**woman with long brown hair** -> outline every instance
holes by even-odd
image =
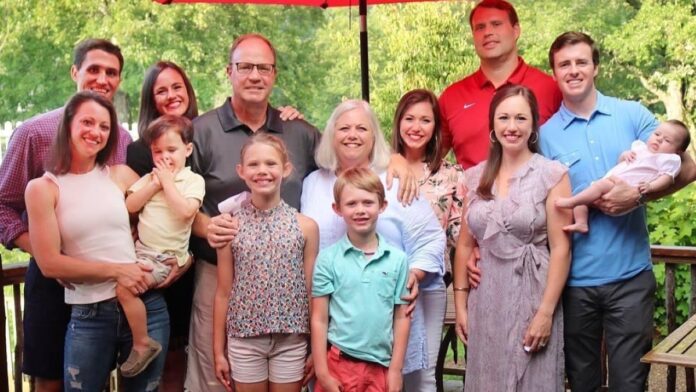
[[[428,201],[446,234],[447,244],[444,256],[446,271],[445,280],[433,280],[426,286],[420,286],[423,306],[427,342],[428,364],[426,368],[406,375],[404,383],[406,391],[432,390],[436,387],[435,370],[446,305],[446,296],[445,281],[449,282],[451,269],[450,254],[455,247],[459,234],[462,204],[465,190],[463,169],[458,165],[449,163],[443,159],[441,148],[441,118],[437,98],[430,90],[414,89],[403,95],[398,104],[394,115],[392,139],[393,151],[403,156],[416,176],[420,194]]]
[[[146,307],[149,335],[166,350],[169,334],[169,319],[162,294],[155,290],[146,292],[148,268],[135,263],[136,258],[124,196],[125,192],[138,178],[137,174],[125,165],[107,165],[118,141],[118,125],[114,108],[106,98],[91,92],[78,92],[66,104],[63,118],[57,133],[44,175],[29,182],[25,196],[33,254],[42,273],[47,277],[70,282],[71,287],[65,289],[65,301],[72,309],[65,340],[64,387],[66,391],[88,390],[95,391],[102,390],[116,362],[124,360],[132,345],[131,332],[116,299],[116,282],[135,295],[139,295]],[[142,391],[160,379],[164,363],[164,354],[159,354],[139,376],[124,379],[121,385],[125,391]]]
[[[539,118],[536,99],[531,91],[523,86],[507,85],[494,94],[489,111],[490,136],[491,142],[488,160],[466,171],[467,199],[455,260],[454,285],[458,336],[468,342],[466,390],[557,392],[563,390],[563,353],[562,310],[559,301],[570,267],[570,238],[561,228],[571,222],[571,214],[555,207],[554,200],[570,195],[570,184],[565,166],[538,155]],[[469,293],[465,264],[477,242],[480,252],[481,283]]]

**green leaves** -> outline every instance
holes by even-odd
[[[65,0],[48,2],[37,0],[19,0],[0,4],[0,11],[12,21],[0,29],[0,117],[5,120],[20,120],[62,105],[76,89],[69,76],[73,46],[86,37],[102,37],[112,40],[122,48],[126,61],[121,85],[128,107],[120,109],[127,114],[119,120],[133,122],[137,120],[140,88],[145,70],[160,58],[175,61],[187,71],[199,98],[199,107],[204,111],[219,105],[231,91],[224,72],[228,56],[228,48],[237,35],[257,31],[267,35],[276,45],[282,61],[286,56],[293,62],[281,64],[281,73],[278,82],[291,87],[290,93],[282,91],[276,93],[281,102],[291,97],[295,103],[301,101],[298,93],[315,78],[314,72],[307,72],[307,64],[314,64],[314,52],[306,49],[315,31],[323,22],[322,10],[299,7],[188,4],[164,6],[148,0],[129,1],[97,0]],[[314,69],[322,69],[318,63]]]
[[[645,0],[633,18],[607,37],[605,45],[612,57],[615,64],[625,67],[640,84],[642,88],[636,92],[643,101],[660,103],[651,108],[665,114],[667,118],[674,118],[683,120],[693,128],[696,123],[696,91],[693,81],[696,70],[696,18],[693,13],[694,3],[689,0]]]
[[[59,0],[48,2],[37,0],[0,1],[0,13],[10,21],[0,28],[0,120],[24,119],[61,105],[76,89],[69,76],[73,45],[86,37],[110,38],[122,47],[126,60],[121,88],[121,121],[133,122],[137,119],[140,89],[145,69],[159,59],[176,61],[187,71],[196,90],[202,112],[218,106],[231,91],[225,73],[229,46],[235,37],[245,32],[259,32],[269,37],[277,47],[279,72],[271,103],[277,106],[289,104],[299,108],[311,122],[321,129],[332,110],[343,99],[360,97],[359,22],[357,8],[336,8],[324,10],[304,7],[203,4],[179,4],[164,6],[149,0],[118,1],[112,0]],[[692,126],[696,121],[696,84],[692,83],[696,70],[696,21],[690,0],[646,0],[638,3],[621,0],[537,0],[516,3],[522,31],[518,46],[526,62],[548,71],[548,50],[553,38],[566,30],[579,30],[591,34],[600,46],[602,57],[598,86],[604,93],[630,99],[640,99],[660,116],[683,118]],[[370,6],[368,16],[371,99],[383,129],[389,137],[394,108],[402,94],[413,88],[429,88],[439,93],[447,86],[477,69],[479,64],[472,45],[467,16],[474,3],[469,1],[444,1]]]
[[[692,184],[669,197],[665,198],[649,203],[648,208],[648,226],[650,233],[651,243],[658,243],[664,245],[674,245],[693,246],[696,242],[696,185]]]
[[[696,242],[696,185],[692,184],[669,197],[650,202],[648,206],[648,227],[650,234],[650,240],[652,244],[694,246]],[[676,281],[675,298],[677,305],[677,323],[680,324],[688,318],[689,312],[689,300],[691,285],[689,266],[681,265],[676,268]],[[666,321],[664,285],[665,272],[663,264],[655,264],[654,269],[657,282],[655,322],[661,334],[666,334]]]

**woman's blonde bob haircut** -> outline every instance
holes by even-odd
[[[374,145],[370,157],[370,168],[377,173],[383,172],[388,166],[391,156],[391,151],[384,137],[379,128],[377,118],[368,103],[362,100],[346,100],[338,105],[334,110],[328,120],[319,145],[316,150],[315,157],[316,164],[321,168],[336,172],[339,168],[339,163],[333,145],[336,123],[338,119],[345,113],[357,109],[362,110],[367,115],[368,121],[368,126],[374,137]]]

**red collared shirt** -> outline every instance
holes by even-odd
[[[486,159],[490,143],[488,111],[492,98],[496,90],[480,69],[474,73],[446,88],[440,97],[439,103],[443,121],[442,131],[443,141],[454,149],[458,163],[466,169]],[[519,84],[530,88],[534,93],[538,102],[540,114],[540,125],[553,115],[561,105],[562,97],[555,81],[550,76],[536,68],[527,65],[520,56],[518,65],[505,84]]]

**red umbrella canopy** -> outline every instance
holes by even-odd
[[[359,0],[153,0],[161,4],[182,3],[233,3],[256,4],[286,5],[301,6],[311,6],[325,8],[330,7],[353,6],[359,6]],[[367,5],[393,3],[421,2],[426,1],[438,1],[436,0],[367,0]]]

